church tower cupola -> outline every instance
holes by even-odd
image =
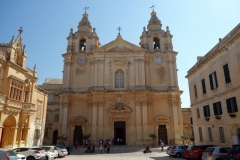
[[[78,31],[84,31],[91,32],[92,31],[92,27],[88,19],[88,14],[85,12],[83,15],[83,17],[79,23],[78,27]]]
[[[67,53],[76,53],[74,54],[81,53],[87,53],[91,52],[97,48],[100,47],[100,44],[98,36],[96,32],[96,28],[92,28],[92,27],[88,19],[88,15],[85,10],[85,12],[81,20],[78,25],[78,30],[74,33],[72,28],[71,27],[69,35],[67,38],[68,40]],[[87,8],[88,10],[88,7]]]
[[[147,26],[148,30],[161,29],[162,24],[161,23],[161,22],[158,18],[156,14],[157,13],[153,11],[151,14],[151,19],[149,21],[148,28]]]
[[[146,31],[146,27],[143,28],[143,30],[142,34],[140,38],[141,42],[140,41],[140,46],[146,50],[153,53],[161,52],[165,52],[172,51],[172,35],[170,34],[169,27],[166,28],[166,31],[165,31],[161,29],[162,25],[160,20],[159,20],[155,11],[153,10],[151,14],[151,18],[150,18]]]

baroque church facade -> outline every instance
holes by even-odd
[[[58,136],[64,135],[68,137],[67,143],[73,144],[76,140],[83,144],[83,135],[91,134],[90,140],[97,143],[99,139],[108,139],[115,140],[120,137],[125,145],[143,145],[152,143],[152,139],[148,135],[154,133],[157,137],[157,143],[161,139],[167,144],[174,139],[176,143],[182,143],[181,137],[183,134],[183,126],[180,95],[181,95],[178,84],[176,58],[177,52],[173,51],[172,40],[172,36],[168,27],[163,31],[161,22],[158,18],[156,12],[153,11],[147,27],[144,27],[140,39],[140,46],[135,45],[123,39],[120,34],[111,42],[101,46],[96,30],[91,25],[88,19],[88,14],[85,12],[78,26],[78,30],[75,33],[71,28],[68,38],[67,52],[62,55],[64,63],[63,70],[63,79],[47,78],[41,87],[48,91],[49,95],[44,140],[44,144],[55,144]]]

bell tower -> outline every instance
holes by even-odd
[[[156,14],[157,13],[153,10],[151,14],[151,18],[150,18],[146,31],[146,27],[143,27],[143,31],[141,36],[140,39],[141,40],[140,45],[143,48],[153,53],[154,52],[166,52],[171,51],[173,50],[172,45],[172,35],[170,34],[169,27],[166,27],[166,31],[165,31],[161,29],[162,25]]]
[[[73,29],[71,27],[69,35],[67,38],[68,42],[67,53],[76,53],[74,54],[81,53],[88,53],[94,50],[100,46],[99,38],[96,32],[96,28],[92,28],[92,27],[88,19],[88,15],[85,10],[85,12],[81,20],[78,25],[78,30],[74,33],[73,34]]]

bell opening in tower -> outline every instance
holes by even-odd
[[[83,50],[81,51],[86,50],[86,41],[87,40],[84,39],[80,40],[80,43],[79,50]]]
[[[154,38],[153,41],[153,45],[154,49],[160,49],[160,45],[159,40],[158,38]]]

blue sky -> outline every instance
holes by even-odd
[[[182,107],[190,107],[190,100],[189,95],[188,82],[185,77],[188,70],[197,62],[197,56],[203,56],[218,43],[219,38],[222,38],[240,22],[240,10],[239,8],[240,4],[239,0],[167,0],[166,1],[160,0],[136,0],[100,0],[43,0],[39,1],[15,0],[1,0],[0,5],[0,43],[8,43],[11,39],[12,35],[18,36],[18,29],[22,26],[24,31],[22,32],[23,42],[26,46],[27,54],[27,67],[32,68],[36,64],[39,77],[38,84],[42,84],[46,78],[62,78],[63,62],[62,54],[66,53],[67,42],[66,38],[69,33],[71,27],[75,32],[84,12],[83,7],[89,6],[88,14],[92,27],[95,27],[102,46],[103,45],[115,39],[118,33],[117,28],[120,25],[122,29],[121,34],[124,39],[134,44],[139,45],[141,34],[144,26],[147,26],[150,17],[152,4],[156,5],[155,10],[164,30],[168,25],[173,36],[173,48],[178,54],[177,59],[179,87],[184,91],[182,95]]]

